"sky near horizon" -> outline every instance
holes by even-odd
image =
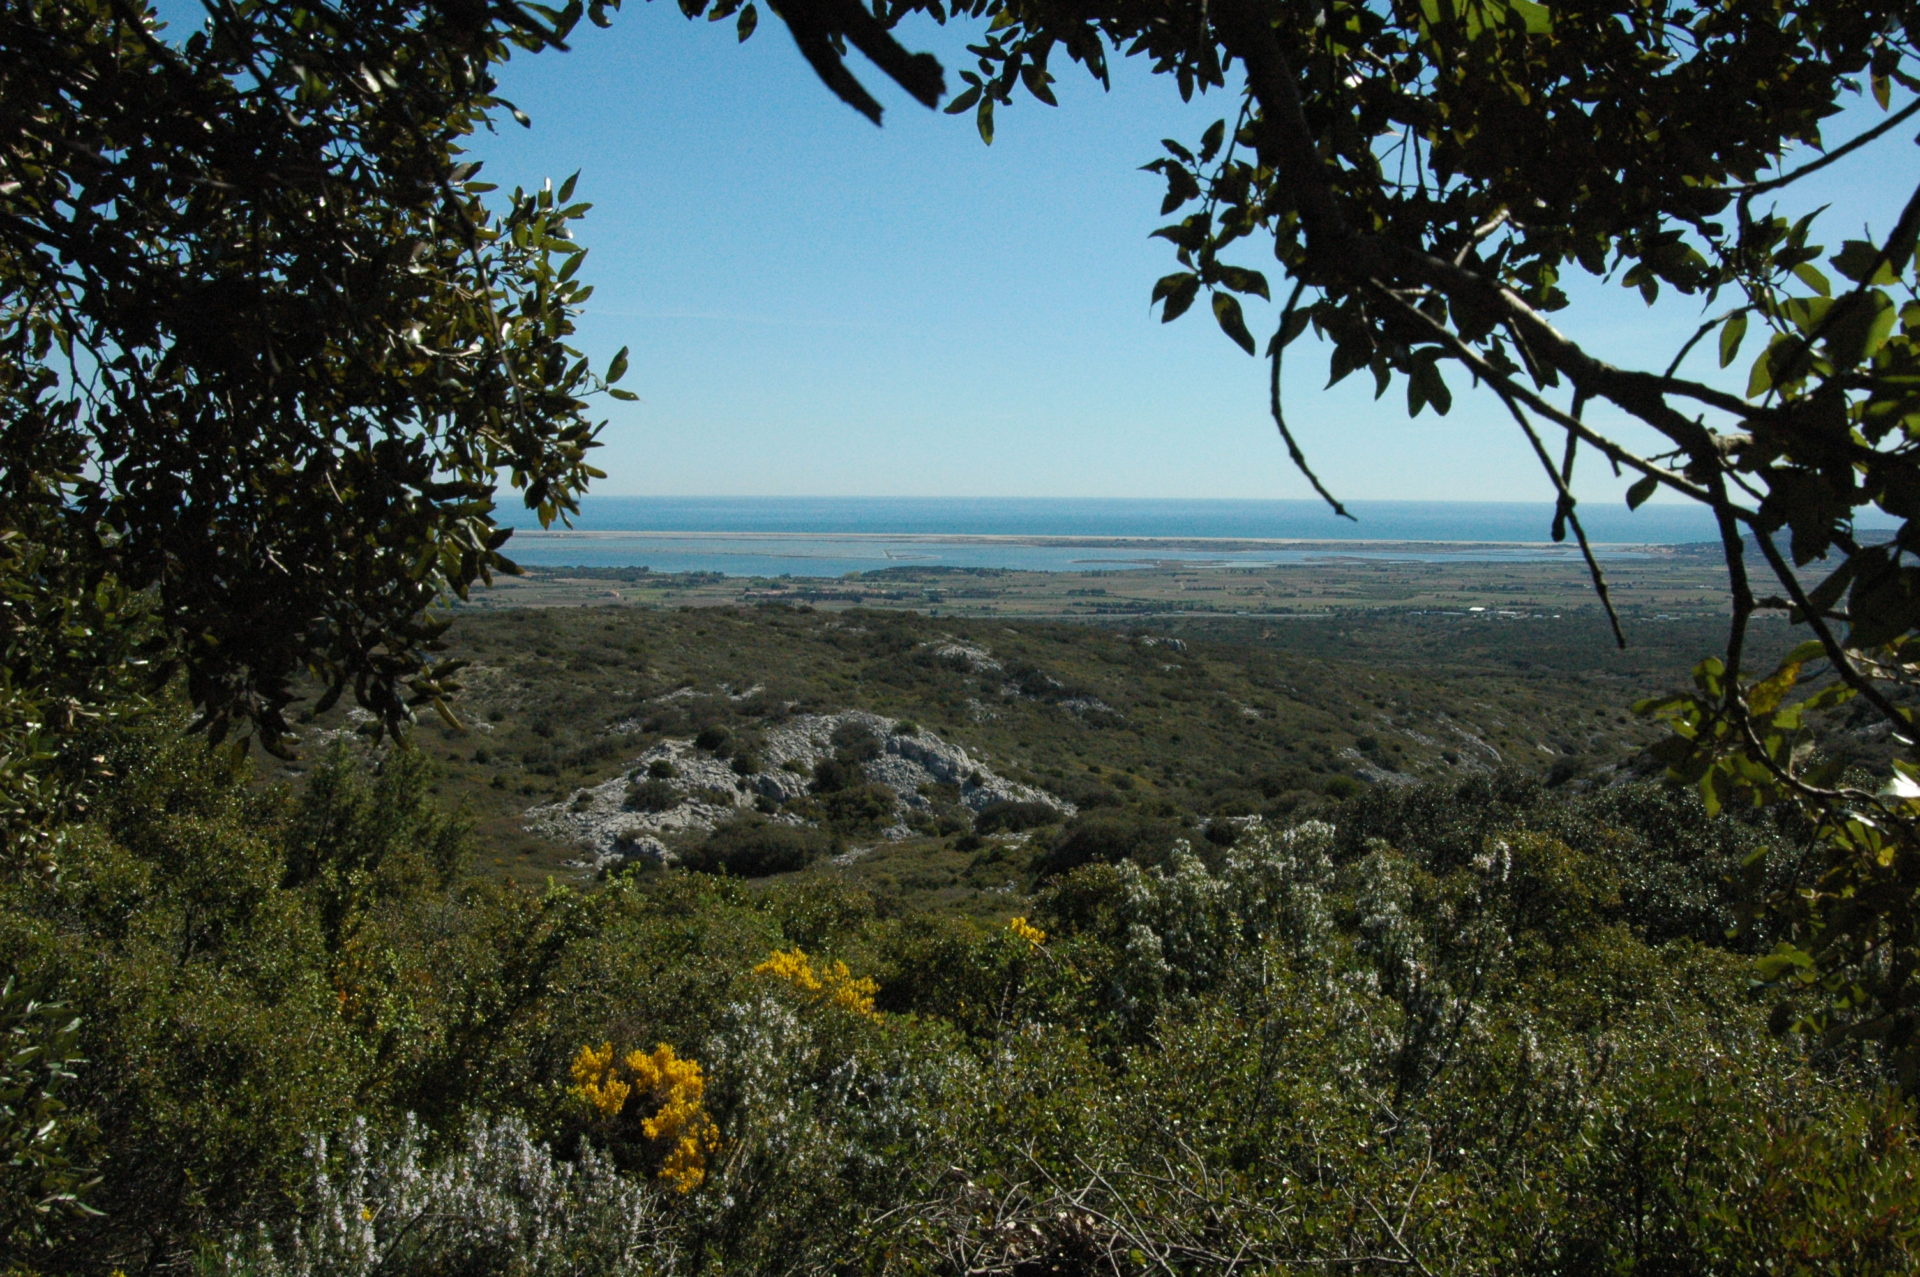
[[[1111,93],[1063,58],[1055,68],[1058,109],[1023,98],[998,114],[994,145],[983,145],[971,119],[920,108],[855,53],[848,64],[887,109],[878,130],[825,90],[771,14],[749,42],[736,43],[731,22],[687,21],[673,5],[629,3],[606,31],[582,24],[568,52],[517,57],[500,72],[501,91],[533,119],[475,139],[471,152],[504,187],[581,174],[575,198],[594,203],[576,234],[591,249],[581,276],[595,286],[577,337],[598,368],[628,345],[636,404],[602,400],[601,495],[799,495],[1305,498],[1313,494],[1289,463],[1268,414],[1266,367],[1223,337],[1203,304],[1168,326],[1147,305],[1152,281],[1177,267],[1171,246],[1155,238],[1163,180],[1139,169],[1169,136],[1189,143],[1236,103],[1229,93],[1182,103],[1172,81],[1116,57]],[[1401,384],[1376,403],[1364,372],[1327,391],[1325,353],[1304,340],[1289,351],[1288,419],[1329,489],[1344,499],[1551,500],[1532,452],[1494,399],[1452,372],[1453,413],[1408,420]],[[1692,302],[1650,313],[1618,287],[1579,283],[1565,327],[1599,355],[1644,365],[1676,347],[1701,319]],[[1904,171],[1835,164],[1819,196],[1884,211]],[[940,55],[952,91],[972,62],[960,27],[902,26],[902,43]],[[1595,463],[1577,488],[1584,501],[1617,501],[1625,486]],[[1250,298],[1249,323],[1262,343],[1274,317]],[[1272,266],[1256,240],[1240,262]]]

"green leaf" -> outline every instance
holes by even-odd
[[[1722,693],[1727,667],[1724,661],[1718,657],[1709,657],[1698,663],[1694,668],[1693,675],[1696,683],[1707,696],[1717,699]]]
[[[1431,405],[1438,415],[1444,416],[1451,410],[1452,398],[1434,359],[1430,356],[1416,359],[1408,373],[1407,396],[1410,416],[1418,416],[1424,407]]]
[[[1305,310],[1296,309],[1285,315],[1275,338],[1277,345],[1282,348],[1290,344],[1302,334],[1311,322],[1311,315]]]
[[[1830,307],[1820,331],[1822,349],[1838,368],[1849,368],[1868,360],[1883,346],[1891,333],[1897,312],[1890,298],[1878,289],[1848,294]]]
[[[1796,297],[1785,300],[1780,307],[1780,314],[1803,335],[1812,335],[1825,321],[1835,304],[1831,298],[1823,297]]]
[[[1831,297],[1831,287],[1827,277],[1810,263],[1802,262],[1793,267],[1793,274],[1822,297]]]
[[[1753,364],[1745,394],[1748,399],[1757,399],[1769,391],[1774,385],[1772,359],[1774,352],[1790,339],[1777,334]]]
[[[1164,276],[1155,282],[1150,298],[1150,304],[1164,300],[1177,288],[1185,285],[1187,281],[1193,280],[1197,281],[1197,277],[1191,272],[1177,272]]]
[[[1729,367],[1736,357],[1749,325],[1748,313],[1743,309],[1729,316],[1722,326],[1719,341],[1719,359],[1721,368]]]
[[[1723,808],[1725,802],[1728,777],[1719,765],[1709,766],[1701,776],[1698,783],[1698,790],[1709,818],[1717,816]]]
[[[629,348],[623,346],[611,362],[604,380],[609,384],[618,382],[623,377],[627,370],[629,361]]]
[[[983,143],[991,146],[994,134],[993,111],[994,102],[992,98],[982,96],[979,101],[976,110],[976,126]]]
[[[1630,486],[1626,494],[1626,503],[1629,509],[1636,509],[1652,496],[1658,487],[1658,481],[1654,476],[1649,475],[1643,477]]]
[[[982,85],[974,83],[950,100],[944,109],[945,113],[957,115],[975,106],[982,94]]]
[[[737,38],[738,42],[745,42],[757,29],[758,20],[757,9],[753,4],[748,4],[740,12],[736,23]]]
[[[1050,87],[1051,76],[1041,67],[1032,63],[1028,63],[1021,66],[1021,79],[1030,94],[1036,99],[1049,106],[1057,106],[1058,102]]]
[[[1224,332],[1250,355],[1256,354],[1256,344],[1246,325],[1239,303],[1231,294],[1224,292],[1214,292],[1212,306],[1217,321]]]
[[[1538,3],[1534,0],[1510,0],[1512,10],[1522,21],[1526,33],[1530,35],[1547,35],[1553,33],[1553,13],[1546,5]]]
[[[1813,967],[1813,958],[1802,950],[1784,941],[1778,944],[1773,952],[1755,960],[1755,972],[1761,980],[1771,983],[1794,971],[1809,970]]]
[[[1271,300],[1268,283],[1264,275],[1251,269],[1232,266],[1223,266],[1218,269],[1220,281],[1228,288],[1242,294],[1258,296],[1265,300]]]
[[[1225,119],[1218,119],[1203,133],[1199,158],[1200,163],[1209,163],[1219,151],[1224,141]]]
[[[1859,564],[1859,560],[1850,558],[1845,560],[1824,580],[1807,593],[1808,604],[1815,613],[1823,616],[1829,613],[1845,592],[1853,577]]]
[[[1772,675],[1749,688],[1747,692],[1748,710],[1757,715],[1770,714],[1777,708],[1782,700],[1798,681],[1802,667],[1799,662],[1790,660],[1783,663]]]
[[[1830,260],[1833,268],[1846,278],[1860,285],[1890,285],[1897,282],[1897,276],[1891,263],[1884,258],[1878,246],[1868,241],[1860,240],[1848,240]]]
[[[1170,322],[1188,310],[1198,295],[1199,281],[1197,276],[1189,273],[1182,276],[1170,276],[1160,281],[1177,280],[1165,295],[1165,305],[1162,316],[1162,323]]]

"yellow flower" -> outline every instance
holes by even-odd
[[[1010,920],[1006,927],[1008,931],[1026,941],[1035,948],[1043,946],[1047,939],[1047,933],[1031,924],[1025,916],[1019,916]]]
[[[768,975],[787,982],[804,992],[817,993],[822,990],[822,982],[813,969],[808,955],[797,947],[790,951],[776,951],[752,970],[755,975]]]
[[[720,1130],[704,1109],[704,1073],[698,1061],[680,1058],[671,1046],[660,1042],[652,1053],[632,1050],[616,1065],[611,1042],[598,1047],[583,1046],[572,1064],[573,1094],[609,1120],[619,1115],[632,1094],[646,1095],[657,1106],[652,1116],[639,1123],[643,1135],[665,1147],[658,1175],[681,1193],[689,1192],[704,1181],[708,1157],[721,1148]],[[616,1069],[624,1069],[631,1080],[617,1076]]]
[[[620,1113],[632,1088],[629,1083],[615,1076],[613,1067],[614,1055],[612,1044],[608,1041],[597,1050],[590,1045],[583,1045],[573,1061],[570,1069],[574,1084],[568,1092],[580,1099],[605,1118],[612,1118]]]
[[[777,951],[753,969],[753,974],[769,976],[787,983],[816,1002],[827,1002],[864,1017],[876,1019],[880,1016],[872,1003],[878,990],[877,982],[868,977],[855,977],[843,961],[835,960],[816,969],[811,958],[800,948],[787,951]]]
[[[678,1058],[670,1046],[660,1043],[651,1055],[636,1051],[628,1055],[626,1064],[633,1073],[637,1087],[649,1091],[661,1106],[641,1127],[649,1138],[663,1142],[668,1150],[658,1174],[684,1193],[698,1186],[704,1179],[707,1155],[717,1151],[721,1143],[717,1127],[703,1109],[704,1075],[698,1061]]]

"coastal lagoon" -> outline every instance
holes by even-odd
[[[504,551],[527,566],[645,567],[658,572],[715,572],[730,576],[834,577],[895,567],[937,567],[1077,572],[1165,567],[1259,567],[1345,559],[1420,562],[1579,560],[1575,544],[1551,542],[1552,507],[1528,503],[1354,502],[1350,521],[1311,501],[1074,500],[929,498],[637,498],[588,498],[571,529],[540,530],[524,511],[503,512],[503,522],[519,529]],[[1606,558],[1644,558],[1649,548],[1714,541],[1712,521],[1692,507],[1654,506],[1639,510],[1582,509],[1597,553]]]
[[[693,535],[658,532],[520,531],[504,549],[510,558],[533,567],[644,567],[664,573],[710,572],[750,577],[832,577],[891,568],[944,567],[1056,572],[1116,571],[1170,567],[1258,567],[1352,559],[1433,562],[1580,560],[1577,547],[1550,543],[1205,541],[1199,539],[898,535],[874,534],[720,533]],[[1645,558],[1645,546],[1601,545],[1595,553],[1610,558]]]

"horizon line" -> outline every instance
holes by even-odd
[[[668,500],[804,500],[867,501],[871,500],[980,501],[1170,501],[1193,502],[1282,502],[1315,505],[1333,511],[1324,500],[1311,496],[1178,496],[1118,495],[1007,494],[956,493],[935,495],[871,493],[847,494],[819,493],[670,493],[586,492],[579,499]],[[1343,499],[1342,505],[1377,504],[1553,506],[1556,501],[1552,494],[1534,498],[1487,498],[1355,497]],[[1697,503],[1684,500],[1649,500],[1636,509],[1707,509]],[[1612,500],[1589,500],[1578,503],[1589,508],[1615,507]],[[1620,504],[1623,513],[1636,513]]]

